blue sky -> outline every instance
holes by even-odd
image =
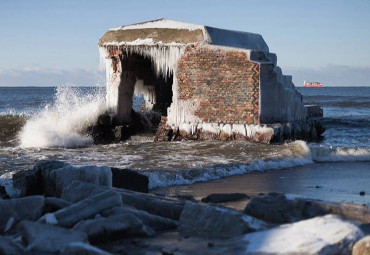
[[[301,0],[227,1],[192,1],[158,0],[154,1],[80,0],[0,0],[0,86],[17,85],[51,86],[67,84],[84,85],[94,85],[103,83],[97,72],[99,59],[97,45],[98,40],[109,28],[163,17],[187,22],[262,34],[271,51],[278,54],[278,63],[286,74],[292,74],[295,84],[300,86],[304,79],[323,81],[326,86],[370,85],[370,0],[364,0],[315,0],[305,1]]]

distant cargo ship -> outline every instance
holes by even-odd
[[[304,81],[303,86],[304,87],[323,87],[323,84],[320,82],[314,82]]]

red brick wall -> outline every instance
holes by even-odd
[[[231,51],[223,51],[216,47],[208,46],[204,47],[200,46],[193,48],[188,48],[183,56],[179,61],[177,70],[178,88],[178,95],[181,100],[196,99],[200,102],[200,106],[195,115],[205,122],[217,122],[247,124],[259,124],[259,73],[260,67],[258,63],[250,62],[245,52]]]

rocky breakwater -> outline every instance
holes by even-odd
[[[282,194],[272,193],[265,196],[253,197],[243,212],[224,207],[176,198],[172,198],[120,188],[113,187],[112,174],[109,167],[91,167],[91,173],[87,174],[87,168],[75,167],[56,161],[41,161],[28,174],[26,179],[19,174],[13,180],[21,179],[26,186],[30,183],[28,190],[22,190],[22,197],[0,199],[0,254],[176,254],[337,254],[351,254],[352,248],[355,255],[367,249],[368,240],[361,229],[362,225],[352,220],[370,223],[368,213],[357,211],[358,218],[351,218],[352,214],[344,210],[322,202],[307,200],[289,200]],[[146,185],[141,174],[124,176],[140,185]],[[234,196],[222,196],[222,201],[230,199]],[[40,187],[32,186],[38,178]],[[209,202],[220,200],[213,197]],[[31,193],[31,187],[35,188]]]

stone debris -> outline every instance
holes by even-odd
[[[116,192],[112,190],[108,190],[87,198],[60,210],[50,214],[46,214],[46,217],[43,219],[48,223],[64,227],[71,227],[81,220],[84,220],[94,216],[102,211],[113,207],[122,205],[121,196]]]
[[[86,254],[90,255],[125,254],[294,254],[350,254],[354,245],[353,254],[367,254],[369,246],[369,237],[359,240],[363,235],[359,227],[336,216],[327,214],[334,213],[347,219],[363,223],[360,227],[365,232],[370,220],[370,213],[368,209],[360,206],[332,203],[302,198],[288,199],[284,194],[276,193],[263,194],[250,200],[243,213],[227,208],[185,200],[179,197],[168,197],[150,194],[119,188],[114,188],[101,181],[97,182],[93,181],[84,182],[73,179],[69,185],[63,184],[64,188],[53,194],[60,193],[60,197],[30,196],[0,200],[0,254]],[[42,161],[33,168],[22,180],[53,180],[51,172],[70,166],[62,162],[54,161]],[[246,194],[213,194],[203,199],[204,202],[219,203],[249,198]],[[53,184],[43,184],[42,189],[44,195],[58,185],[55,180]],[[139,180],[132,188],[139,183],[147,184]],[[66,173],[61,171],[60,178]],[[36,171],[41,175],[36,178]],[[277,224],[291,223],[284,225]]]
[[[20,233],[24,242],[26,246],[26,251],[37,252],[57,252],[61,251],[68,246],[71,242],[87,242],[87,236],[84,232],[72,230],[67,229],[40,223],[32,222],[28,221],[24,221],[20,223]]]
[[[156,233],[154,230],[142,223],[143,222],[133,215],[129,214],[119,214],[121,215],[116,215],[105,218],[101,218],[89,220],[81,221],[74,226],[73,229],[79,231],[85,232],[87,234],[88,238],[91,243],[100,243],[105,242],[109,240],[118,240],[122,238],[137,237],[143,237],[152,236]]]
[[[308,220],[298,222],[292,224],[282,225],[278,227],[263,231],[252,233],[245,235],[243,239],[248,242],[246,249],[245,254],[328,254],[350,254],[354,243],[362,237],[362,232],[358,227],[351,223],[343,221],[340,217],[333,215],[327,215],[322,217],[318,217]]]
[[[250,232],[263,230],[267,227],[264,222],[249,216],[244,215],[231,209],[198,204],[197,203],[187,202],[184,208],[179,221],[178,229],[182,234],[189,235],[204,236],[218,238],[232,237],[244,234]]]
[[[112,173],[113,187],[126,189],[141,192],[148,193],[149,191],[149,180],[148,176],[142,174],[136,171],[135,171],[128,169],[111,168]]]
[[[109,253],[98,248],[93,246],[86,243],[78,242],[73,242],[75,243],[70,243],[63,251],[61,254],[62,255],[107,255],[111,255],[111,253]]]
[[[45,198],[41,196],[28,196],[30,197],[18,198],[14,199],[0,200],[0,232],[9,230],[12,226],[23,220],[29,220],[33,221],[39,219],[42,215],[44,210],[45,204]]]

